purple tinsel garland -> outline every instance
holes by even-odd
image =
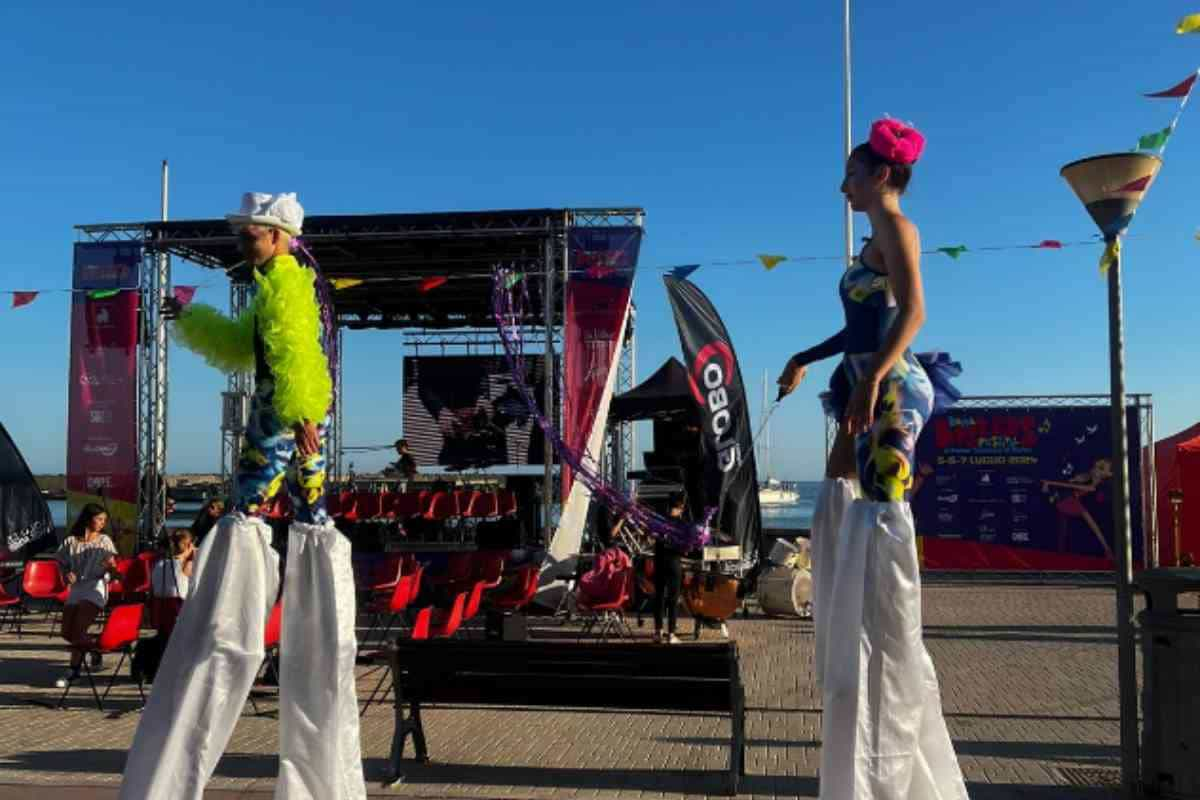
[[[570,466],[578,480],[590,491],[593,497],[636,528],[645,531],[684,553],[703,546],[710,540],[709,526],[716,509],[708,509],[702,525],[679,523],[657,513],[609,485],[599,473],[598,465],[585,455],[574,452],[565,442],[553,424],[542,412],[525,380],[524,349],[521,325],[529,299],[522,275],[508,268],[498,267],[494,270],[493,311],[514,384],[533,417],[562,461]]]
[[[322,345],[327,357],[330,374],[336,381],[340,353],[337,346],[336,326],[334,317],[332,296],[329,289],[329,284],[321,270],[315,257],[307,247],[300,236],[291,238],[290,249],[303,255],[308,264],[317,276],[314,282],[322,324]],[[330,408],[331,414],[337,399],[335,391]]]

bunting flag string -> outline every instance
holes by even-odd
[[[44,294],[59,294],[84,295],[93,300],[102,300],[112,298],[123,292],[131,291],[140,292],[142,287],[121,287],[109,289],[49,289],[27,290],[0,290],[0,293],[12,294],[11,308],[15,309],[29,305]],[[177,285],[172,288],[172,296],[183,305],[190,303],[200,288],[211,288],[217,284],[205,284],[203,285]]]
[[[1200,32],[1200,12],[1186,16],[1180,20],[1176,28],[1176,33],[1181,35]]]
[[[1135,150],[1142,151],[1157,150],[1159,155],[1163,155],[1169,139],[1175,131],[1200,72],[1194,72],[1187,78],[1168,89],[1162,91],[1145,94],[1146,98],[1153,98],[1180,99],[1180,104],[1169,126],[1159,131],[1153,132],[1140,137]]]
[[[724,259],[642,268],[671,274],[684,279],[703,267],[734,267],[757,266],[771,270],[785,262],[799,263],[844,262],[843,255],[810,255],[760,254],[755,257]],[[384,277],[339,277],[330,279],[330,283],[335,291],[361,286],[406,284],[424,294],[455,280],[492,279],[492,272],[465,271],[448,275],[419,277],[388,276]],[[1008,252],[1023,250],[1058,250],[1077,247],[1091,247],[1104,244],[1098,236],[1090,239],[1073,241],[1044,239],[1032,244],[973,246],[962,244],[923,250],[921,254],[929,256],[940,255],[957,261],[965,254]],[[94,299],[103,299],[124,291],[141,291],[140,286],[103,290],[47,289],[0,290],[12,295],[11,309],[27,306],[43,295],[54,293],[85,294]],[[191,303],[199,289],[221,287],[225,284],[207,283],[198,285],[175,285],[171,290],[173,297],[183,305]],[[524,278],[545,275],[542,271],[506,272],[505,279],[513,285],[503,287],[510,290]],[[596,269],[616,271],[616,267],[604,267],[593,264],[583,268],[569,270],[568,274],[595,276]],[[1133,182],[1126,189],[1133,191]]]

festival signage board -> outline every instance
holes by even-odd
[[[740,369],[728,331],[708,297],[690,281],[666,274],[664,279],[679,335],[691,391],[701,422],[705,489],[704,506],[717,509],[714,524],[718,530],[733,536],[742,548],[742,557],[753,560],[757,557],[762,531],[759,491],[748,402]]]
[[[82,243],[75,245],[73,291],[71,304],[67,442],[67,504],[69,525],[88,502],[103,506],[109,514],[109,532],[121,553],[131,554],[136,544],[138,488],[137,385],[139,303],[140,245],[124,242]]]
[[[573,228],[569,233],[569,278],[566,285],[564,328],[564,391],[563,440],[573,452],[584,453],[590,439],[610,372],[620,352],[621,343],[618,339],[628,312],[642,234],[640,226]],[[563,464],[562,499],[566,502],[573,481],[569,465]]]
[[[934,416],[923,431],[916,450],[915,477],[911,500],[926,569],[1112,571],[1114,538],[1111,504],[1113,472],[1110,410],[1100,406],[1011,407],[955,408]],[[1140,428],[1137,409],[1128,410],[1130,497],[1134,561],[1142,561],[1142,512]]]

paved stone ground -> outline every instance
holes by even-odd
[[[929,581],[925,593],[926,639],[939,673],[950,730],[974,800],[1100,800],[1118,796],[1100,785],[1115,775],[1119,761],[1113,590],[1096,584],[1054,585]],[[428,798],[690,798],[720,796],[730,725],[726,718],[656,714],[598,713],[480,709],[431,709],[425,715],[432,765],[406,765],[407,782],[393,790],[382,788],[392,724],[390,709],[374,704],[361,723],[365,765],[371,795]],[[113,798],[138,717],[136,690],[126,681],[113,690],[113,712],[98,712],[85,686],[73,691],[68,710],[53,710],[36,705],[58,700],[52,683],[65,661],[65,652],[40,623],[19,640],[9,632],[0,635],[0,800],[29,800],[34,785],[37,800]],[[816,797],[820,710],[811,668],[812,630],[808,622],[751,616],[730,626],[741,647],[748,694],[746,798]],[[276,770],[277,732],[273,698],[259,701],[262,717],[246,709],[206,798],[268,797]],[[561,635],[562,630],[542,625],[534,634]],[[364,698],[374,681],[364,677],[359,688]]]

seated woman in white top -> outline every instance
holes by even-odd
[[[70,673],[56,682],[61,689],[78,677],[84,654],[94,646],[94,640],[87,632],[108,601],[108,579],[115,574],[115,547],[109,537],[103,533],[109,517],[102,507],[96,504],[86,504],[54,557],[63,565],[65,581],[71,587],[62,615],[62,636],[71,646]]]
[[[173,532],[170,536],[171,559],[160,559],[156,562],[151,575],[152,592],[154,597],[163,598],[186,599],[190,590],[190,580],[193,573],[195,554],[195,549],[191,532],[185,528]]]

